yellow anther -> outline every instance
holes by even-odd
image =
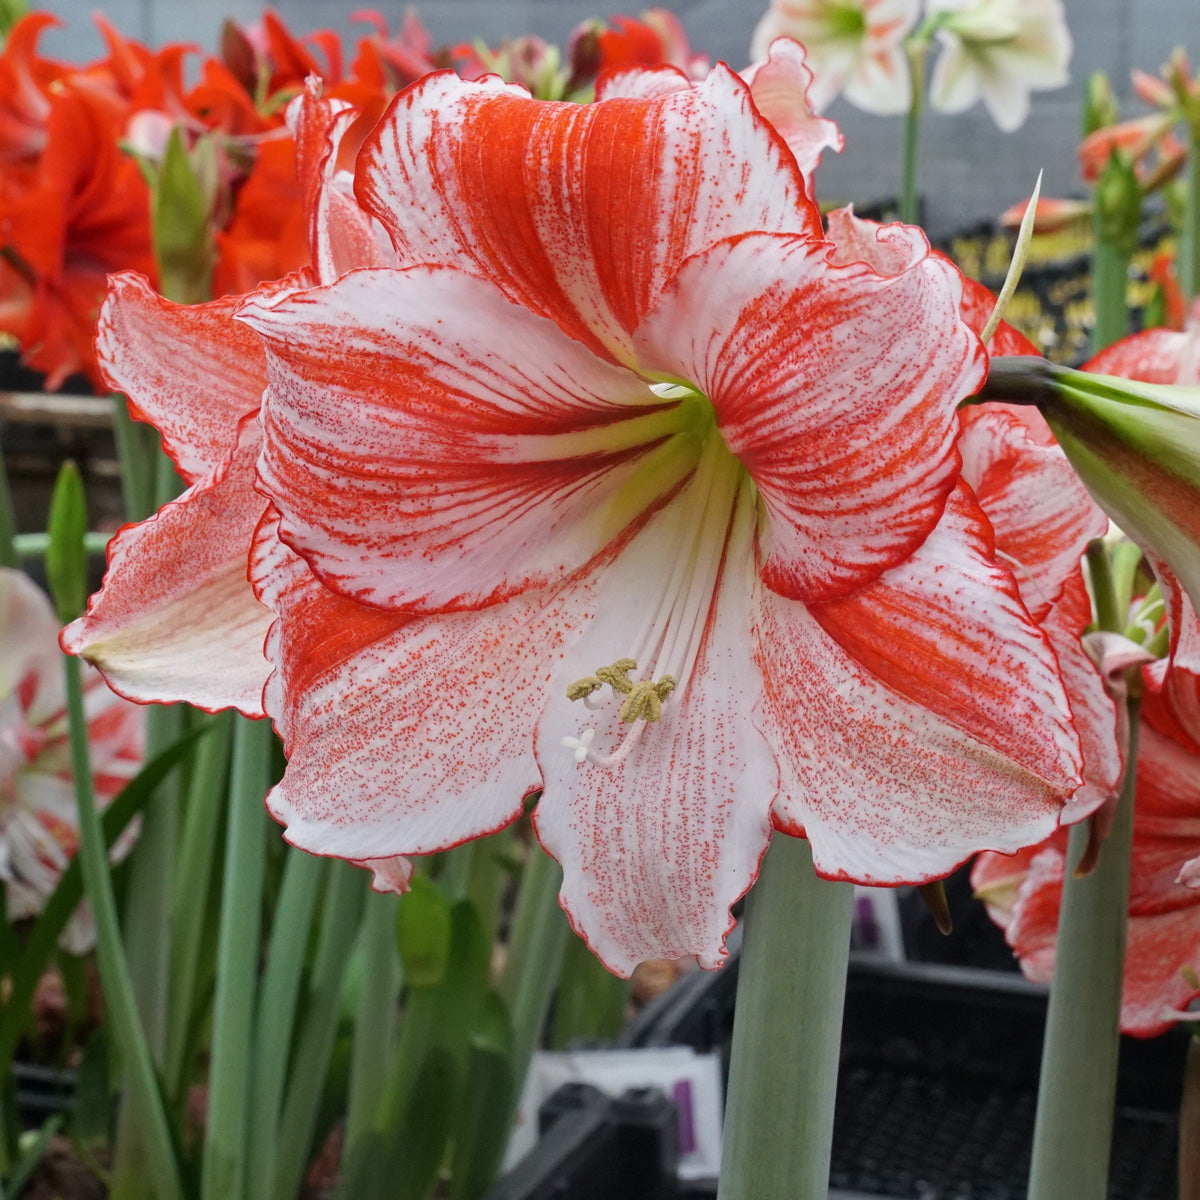
[[[631,723],[641,719],[651,722],[655,722],[661,719],[663,702],[675,688],[676,682],[673,677],[666,675],[655,682],[645,681],[635,684],[621,706],[619,713],[621,721]]]
[[[568,685],[566,693],[568,700],[573,701],[582,699],[600,689],[604,686],[602,681],[594,676],[589,676],[578,680]]]
[[[634,691],[634,685],[628,678],[629,672],[635,670],[637,665],[633,659],[625,657],[618,660],[611,665],[598,668],[595,673],[596,678],[610,685],[618,692],[628,695]]]
[[[660,720],[662,713],[662,702],[652,682],[644,681],[633,686],[629,694],[620,707],[619,715],[622,722],[631,723],[641,719],[651,722]]]

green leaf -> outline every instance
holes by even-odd
[[[153,221],[154,247],[164,295],[178,303],[198,303],[210,299],[214,244],[211,218],[213,198],[208,168],[204,163],[203,141],[198,144],[195,163],[185,149],[180,128],[172,130],[162,162],[153,199]]]
[[[432,1192],[437,1180],[450,1130],[459,1078],[453,1056],[445,1048],[434,1046],[425,1056],[418,1071],[413,1091],[392,1157],[397,1174],[393,1195],[396,1200],[425,1200]]]
[[[109,1065],[112,1049],[104,1030],[99,1028],[88,1040],[77,1075],[72,1122],[72,1133],[77,1142],[106,1145],[111,1137],[113,1112]]]
[[[413,877],[411,890],[401,898],[397,914],[397,943],[403,966],[405,982],[410,989],[432,988],[440,984],[445,976],[451,948],[451,909],[441,890],[428,878],[418,875]]]
[[[50,592],[60,620],[65,623],[73,620],[83,612],[87,595],[87,557],[84,540],[87,529],[86,501],[82,478],[76,465],[68,460],[60,469],[51,500],[48,522],[49,542],[45,558],[46,573]]]
[[[57,1114],[50,1118],[38,1133],[26,1145],[7,1182],[8,1194],[15,1198],[19,1197],[42,1159],[51,1140],[61,1127],[63,1122],[62,1116]]]

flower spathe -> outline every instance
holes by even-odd
[[[894,270],[836,258],[793,157],[738,78],[721,65],[698,87],[580,107],[541,103],[501,83],[434,75],[402,94],[363,148],[355,187],[363,207],[389,231],[399,266],[354,271],[326,285],[251,296],[239,312],[268,348],[260,484],[273,504],[260,526],[250,573],[261,600],[273,613],[266,708],[284,731],[290,766],[268,803],[300,847],[357,859],[437,850],[511,822],[525,794],[541,786],[535,829],[564,869],[563,904],[608,966],[623,972],[653,953],[721,961],[730,904],[750,885],[773,826],[808,836],[821,874],[877,882],[937,878],[981,845],[1017,847],[1049,831],[1079,781],[1079,750],[1053,652],[1023,606],[1010,572],[992,559],[990,529],[958,473],[956,404],[982,381],[983,350],[959,316],[961,278],[914,230],[896,230]]]
[[[1030,92],[1059,87],[1067,83],[1072,44],[1062,0],[930,0],[930,14],[937,18],[937,37],[942,47],[931,79],[930,94],[933,106],[947,112],[963,112],[981,99],[1000,129],[1011,132],[1023,124],[1028,115]]]
[[[62,657],[57,645],[58,623],[47,597],[22,572],[0,568],[0,877],[6,889],[8,918],[13,921],[40,913],[78,845],[78,828],[65,707]],[[111,693],[98,674],[89,670],[84,688],[87,729],[97,800],[103,807],[137,773],[143,754],[144,711]],[[61,945],[73,954],[86,952],[95,937],[86,908],[79,908],[62,934]]]

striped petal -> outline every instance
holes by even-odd
[[[686,493],[660,512],[603,573],[595,599],[596,618],[569,652],[553,680],[538,732],[537,753],[545,788],[534,815],[537,837],[564,868],[561,900],[573,924],[609,969],[625,976],[644,958],[695,955],[704,967],[717,967],[725,956],[724,938],[733,923],[728,908],[751,885],[770,835],[770,804],[778,780],[773,755],[750,717],[763,680],[746,650],[753,582],[752,548],[753,504],[746,488],[724,535],[724,563],[716,589],[703,595],[699,621],[704,632],[695,665],[685,684],[664,703],[660,721],[622,724],[614,701],[598,714],[566,699],[567,684],[622,654],[654,604],[659,581],[670,572],[676,545],[689,539],[696,508]],[[614,752],[615,761],[578,761],[562,743],[594,724],[593,746]]]
[[[1009,852],[1043,839],[1055,828],[1062,801],[1080,785],[1080,751],[1054,655],[1025,612],[1010,576],[991,561],[988,526],[964,485],[958,486],[936,531],[910,560],[845,600],[805,607],[763,589],[757,613],[757,640],[765,687],[759,718],[780,759],[784,785],[773,814],[779,827],[808,835],[820,874],[865,883],[917,882],[941,877],[982,846]]]
[[[283,514],[282,536],[332,589],[361,602],[411,610],[476,607],[559,579],[587,561],[679,482],[694,463],[696,447],[687,437],[664,443],[680,420],[631,372],[602,361],[551,323],[512,303],[487,282],[447,267],[355,272],[328,286],[265,303],[249,302],[240,315],[264,336],[269,352],[270,386],[264,412],[266,444],[260,469],[262,483]]]
[[[1068,582],[1078,575],[1080,560],[1089,541],[1105,535],[1109,520],[1093,500],[1035,409],[985,405],[968,407],[960,415],[963,432],[958,446],[963,459],[963,478],[969,483],[994,530],[998,555],[1012,567],[1024,601],[1035,621],[1042,622]]]
[[[216,469],[234,450],[240,418],[258,409],[266,379],[263,353],[254,333],[230,320],[239,297],[229,297],[203,305],[176,305],[158,296],[145,278],[130,271],[110,277],[110,291],[101,311],[97,339],[98,360],[108,386],[127,395],[133,417],[154,424],[163,437],[163,445],[189,484]]]
[[[1200,382],[1200,323],[1192,321],[1182,332],[1158,327],[1120,339],[1085,363],[1082,369],[1095,374],[1113,375],[1154,384],[1177,384],[1194,385]]]
[[[97,665],[115,691],[138,702],[187,702],[211,712],[233,706],[249,716],[262,716],[262,692],[269,668],[263,650],[271,614],[256,600],[247,578],[248,548],[265,503],[252,487],[260,437],[256,421],[246,420],[233,459],[199,481],[145,522],[125,527],[111,543],[103,589],[91,597],[86,614],[66,627],[61,636],[62,648]]]
[[[760,490],[770,519],[763,576],[769,587],[794,599],[821,599],[850,592],[908,556],[936,525],[958,472],[955,407],[982,382],[985,359],[977,338],[958,318],[959,276],[949,264],[928,256],[897,274],[882,278],[864,263],[830,264],[825,244],[774,235],[752,235],[719,243],[686,263],[637,333],[637,350],[644,367],[691,382],[711,399],[723,440],[749,470]]]
[[[542,103],[494,78],[468,83],[447,72],[433,74],[400,94],[366,142],[359,159],[357,188],[362,205],[388,228],[402,263],[439,263],[461,266],[495,282],[509,297],[554,320],[572,337],[626,359],[631,333],[685,257],[721,238],[753,229],[819,235],[819,212],[806,196],[804,180],[779,136],[758,113],[747,86],[722,64],[698,87],[653,98],[580,105]]]
[[[255,541],[253,571],[261,596],[276,616],[267,648],[274,667],[265,700],[289,755],[284,778],[268,797],[268,809],[287,829],[288,841],[306,850],[362,861],[437,851],[500,828],[520,815],[523,797],[539,784],[532,748],[535,715],[565,645],[593,602],[589,582],[527,594],[483,610],[421,618],[363,607],[326,589],[276,535],[277,514],[268,514]]]

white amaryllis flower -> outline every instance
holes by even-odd
[[[903,44],[919,17],[919,0],[775,0],[756,28],[751,45],[751,59],[764,58],[774,38],[792,37],[805,47],[813,81],[807,96],[814,111],[822,112],[840,91],[856,107],[878,114],[905,112],[911,105],[911,77]]]
[[[929,0],[930,16],[938,19],[937,37],[942,47],[931,81],[931,104],[942,111],[960,113],[982,99],[999,128],[1010,133],[1028,118],[1030,92],[1062,86],[1069,81],[1068,66],[1073,46],[1061,0]]]

